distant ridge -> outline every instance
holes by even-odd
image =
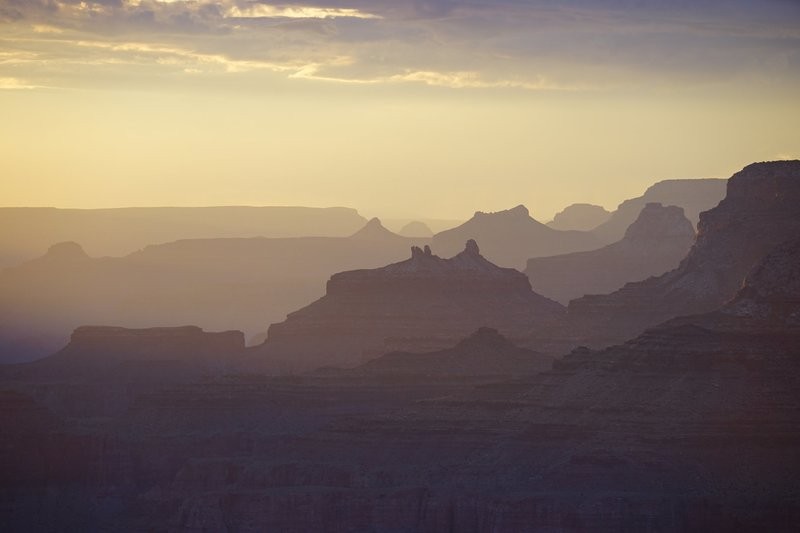
[[[677,316],[711,312],[735,296],[749,271],[776,246],[800,234],[800,161],[777,161],[750,164],[727,180],[727,196],[714,208],[701,214],[695,243],[677,268],[660,276],[629,284],[608,295],[586,296],[569,302],[566,335],[580,335],[582,344],[601,346],[618,343],[637,335],[647,328]]]
[[[529,259],[526,271],[534,290],[565,304],[571,300],[589,294],[604,294],[620,288],[627,282],[640,281],[654,275],[659,275],[678,266],[689,250],[695,238],[695,232],[692,224],[684,215],[682,208],[674,206],[665,207],[656,203],[648,203],[620,241],[595,250],[555,256]]]
[[[485,255],[491,261],[502,266],[523,269],[528,259],[532,257],[546,256],[592,249],[600,246],[600,242],[595,235],[587,232],[555,230],[533,219],[524,205],[519,205],[511,209],[492,213],[476,212],[472,218],[458,227],[438,233],[433,237],[433,246],[445,255],[455,254],[466,240],[473,239],[480,242]]]
[[[351,235],[365,224],[367,220],[354,209],[341,207],[321,208],[277,206],[259,207],[238,206],[222,207],[154,207],[103,209],[14,208],[0,208],[0,268],[18,264],[35,257],[53,243],[68,241],[80,242],[90,256],[122,256],[149,245],[191,238],[276,237],[322,236],[341,237]]]
[[[727,179],[700,178],[698,179],[671,179],[660,181],[650,186],[642,196],[623,201],[606,221],[591,231],[599,240],[606,244],[616,242],[622,238],[626,230],[636,219],[647,203],[659,203],[663,205],[673,205],[683,208],[685,215],[696,228],[700,213],[714,207],[725,197]]]
[[[611,217],[611,213],[601,206],[584,203],[576,203],[567,207],[555,215],[553,220],[547,224],[548,227],[559,230],[569,230],[588,231],[594,229],[601,224],[605,222]]]

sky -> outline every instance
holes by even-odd
[[[367,216],[465,218],[477,210],[494,211],[525,203],[534,217],[543,221],[568,204],[587,201],[612,209],[656,181],[670,178],[727,177],[750,162],[800,157],[800,2],[793,0],[498,0],[494,2],[445,0],[312,0],[295,3],[235,0],[0,0],[0,206],[106,207],[184,205],[293,205],[354,207]]]

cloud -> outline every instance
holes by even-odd
[[[294,5],[288,6],[277,6],[265,4],[253,4],[243,8],[235,5],[230,7],[224,15],[228,18],[283,18],[306,19],[350,18],[363,19],[376,19],[383,18],[377,15],[350,8],[332,8]]]
[[[155,84],[163,73],[192,75],[270,71],[297,80],[368,84],[416,84],[433,87],[566,91],[594,90],[599,87],[653,87],[677,90],[708,83],[730,84],[750,79],[791,87],[798,85],[797,52],[800,42],[800,4],[775,0],[706,0],[695,2],[672,2],[609,0],[505,0],[467,2],[452,0],[308,0],[297,3],[239,0],[7,0],[0,4],[1,49],[16,56],[0,58],[0,75],[37,82],[70,75],[63,65],[136,64],[138,79],[146,80],[149,71]],[[106,73],[86,71],[87,78]]]
[[[0,90],[16,90],[35,89],[46,88],[38,85],[31,84],[23,80],[11,77],[0,77]]]

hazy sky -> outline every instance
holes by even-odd
[[[726,177],[749,162],[800,156],[800,7],[797,0],[627,0],[509,0],[463,2],[454,0],[320,0],[296,3],[231,0],[0,0],[0,204],[10,206],[109,207],[139,205],[342,205],[356,207],[365,215],[459,217],[526,204],[534,217],[545,220],[569,202],[594,202],[610,208],[659,179],[680,177]]]

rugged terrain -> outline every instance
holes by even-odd
[[[714,208],[701,214],[695,244],[677,268],[660,276],[628,284],[609,295],[591,295],[569,302],[567,320],[561,332],[550,329],[533,333],[536,338],[552,340],[561,335],[565,346],[586,345],[598,347],[622,342],[637,335],[647,328],[677,316],[710,312],[734,297],[751,268],[776,246],[800,233],[800,160],[751,164],[730,178],[726,197]]]
[[[323,295],[326,280],[334,273],[355,268],[372,268],[402,259],[411,245],[429,241],[402,237],[385,230],[375,218],[349,237],[192,239],[150,246],[124,257],[92,258],[77,243],[61,243],[53,246],[44,256],[0,272],[0,361],[7,362],[30,360],[50,354],[62,346],[76,327],[87,324],[110,324],[133,328],[193,324],[209,330],[240,329],[250,338],[265,331],[268,324],[282,320],[288,313]]]
[[[428,248],[412,247],[412,258],[380,268],[337,273],[329,280],[325,296],[304,308],[289,314],[285,322],[270,325],[266,343],[253,349],[254,360],[261,361],[268,368],[285,371],[309,370],[321,366],[352,366],[393,349],[425,350],[445,347],[480,327],[492,327],[514,339],[535,325],[552,322],[563,314],[563,306],[533,292],[525,275],[513,269],[499,267],[483,258],[475,241],[469,240],[462,252],[448,259],[439,258]]]
[[[578,251],[594,249],[605,243],[589,232],[573,231],[560,231],[549,227],[532,218],[525,206],[520,205],[511,209],[492,213],[476,212],[472,218],[459,226],[436,234],[433,238],[432,246],[443,255],[451,255],[458,252],[466,240],[473,239],[480,243],[487,259],[498,265],[522,270],[528,258],[554,255]]]
[[[649,203],[642,210],[635,222],[629,226],[622,240],[596,250],[549,257],[529,259],[525,272],[528,276],[535,291],[566,305],[570,300],[589,294],[605,294],[620,288],[628,282],[639,281],[674,269],[687,254],[695,238],[694,228],[685,216],[681,208],[673,206],[664,207],[655,203]]]

